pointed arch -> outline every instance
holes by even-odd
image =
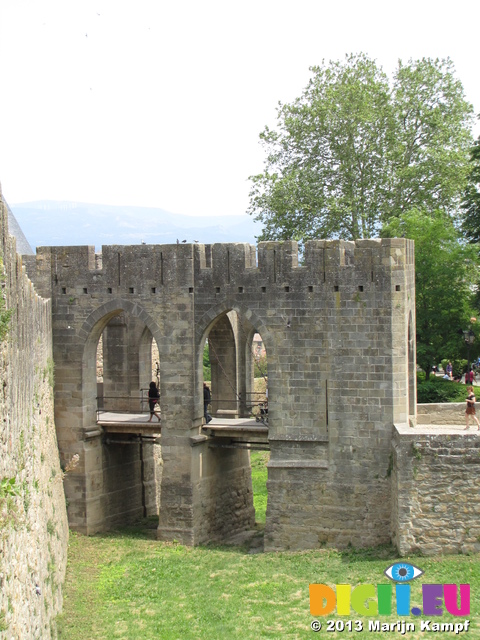
[[[114,299],[96,308],[86,319],[79,330],[78,334],[83,344],[81,365],[82,377],[82,404],[84,425],[88,426],[95,422],[95,414],[97,407],[96,366],[97,345],[100,337],[111,320],[123,313],[131,316],[141,321],[160,346],[160,331],[158,326],[141,306],[121,299]]]

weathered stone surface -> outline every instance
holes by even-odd
[[[250,345],[254,331],[261,333],[268,355],[270,465],[266,537],[266,549],[305,548],[326,544],[376,544],[390,537],[390,513],[384,509],[391,496],[389,464],[393,423],[415,422],[415,310],[413,242],[402,239],[356,241],[314,241],[307,243],[304,260],[299,266],[296,242],[260,243],[257,250],[248,244],[107,246],[98,257],[92,247],[45,247],[38,249],[36,260],[28,260],[28,270],[42,295],[51,299],[54,354],[57,370],[56,419],[62,456],[78,453],[85,463],[66,483],[71,526],[88,533],[135,513],[139,490],[137,453],[115,453],[99,439],[84,441],[95,422],[96,394],[96,347],[104,328],[104,387],[132,399],[148,381],[144,345],[154,338],[159,352],[162,423],[162,468],[159,537],[195,544],[227,535],[253,522],[249,459],[244,451],[213,450],[207,440],[191,440],[200,433],[203,413],[202,356],[206,337],[211,343],[213,410],[218,415],[248,415],[247,399],[252,390]]]
[[[410,429],[405,426],[398,426],[394,433],[392,476],[393,490],[392,525],[392,539],[403,555],[419,551],[426,555],[480,552],[480,497],[479,490],[480,454],[480,439],[477,431],[463,432],[459,429],[450,428],[446,433],[435,433],[433,427]]]
[[[0,374],[2,390],[0,397],[0,480],[13,479],[17,495],[11,495],[8,504],[5,496],[0,497],[0,619],[6,630],[1,633],[2,637],[9,640],[26,639],[47,640],[55,635],[54,619],[62,607],[62,586],[65,574],[68,532],[62,472],[60,465],[54,425],[51,302],[39,297],[27,277],[13,239],[8,233],[7,214],[0,192],[1,253],[3,260],[2,295],[7,307],[12,313],[7,336],[0,346]]]

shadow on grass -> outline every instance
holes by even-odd
[[[225,540],[198,545],[197,549],[226,552],[235,555],[247,555],[264,553],[264,533],[265,523],[257,523],[254,528],[238,533]],[[398,550],[391,544],[386,544],[376,547],[356,548],[351,546],[341,549],[326,546],[315,549],[293,552],[307,555],[322,552],[328,555],[336,555],[343,563],[347,564],[357,561],[367,561],[375,562],[381,560],[389,561],[399,558]],[[150,516],[133,523],[98,534],[94,537],[108,539],[156,540],[158,521],[158,516]],[[185,546],[177,541],[170,542],[159,542],[159,544]],[[289,551],[271,553],[292,553]]]

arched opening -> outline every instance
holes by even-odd
[[[209,447],[213,450],[237,450],[247,466],[252,489],[254,520],[261,529],[265,523],[267,500],[267,465],[269,461],[268,424],[268,384],[267,351],[261,335],[250,321],[240,315],[237,310],[229,310],[221,313],[211,322],[201,349],[203,380],[211,393],[211,401],[205,413],[203,431],[213,437]]]
[[[158,516],[159,509],[162,463],[161,448],[157,437],[134,428],[135,423],[142,424],[148,420],[149,413],[146,398],[146,390],[159,369],[158,347],[151,331],[141,319],[123,309],[116,309],[107,313],[91,327],[84,349],[82,372],[82,402],[84,409],[84,424],[99,422],[103,432],[100,440],[92,441],[91,446],[99,447],[98,455],[102,460],[102,475],[97,479],[99,500],[107,525],[124,524],[146,516]]]

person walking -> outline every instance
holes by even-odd
[[[212,420],[212,416],[208,413],[208,406],[211,402],[211,393],[209,388],[205,382],[203,383],[204,405],[204,413],[205,423],[207,424]]]
[[[477,425],[477,429],[480,430],[480,423],[477,417],[476,418],[475,403],[476,399],[475,398],[473,387],[469,386],[467,390],[468,395],[466,399],[466,410],[465,414],[466,418],[466,425],[465,430],[469,430],[469,420],[470,416],[472,416]]]
[[[148,400],[150,412],[150,417],[148,421],[151,422],[153,416],[157,417],[159,423],[161,420],[160,416],[155,411],[155,406],[159,403],[159,399],[160,395],[156,384],[153,380],[150,384],[148,392]]]

